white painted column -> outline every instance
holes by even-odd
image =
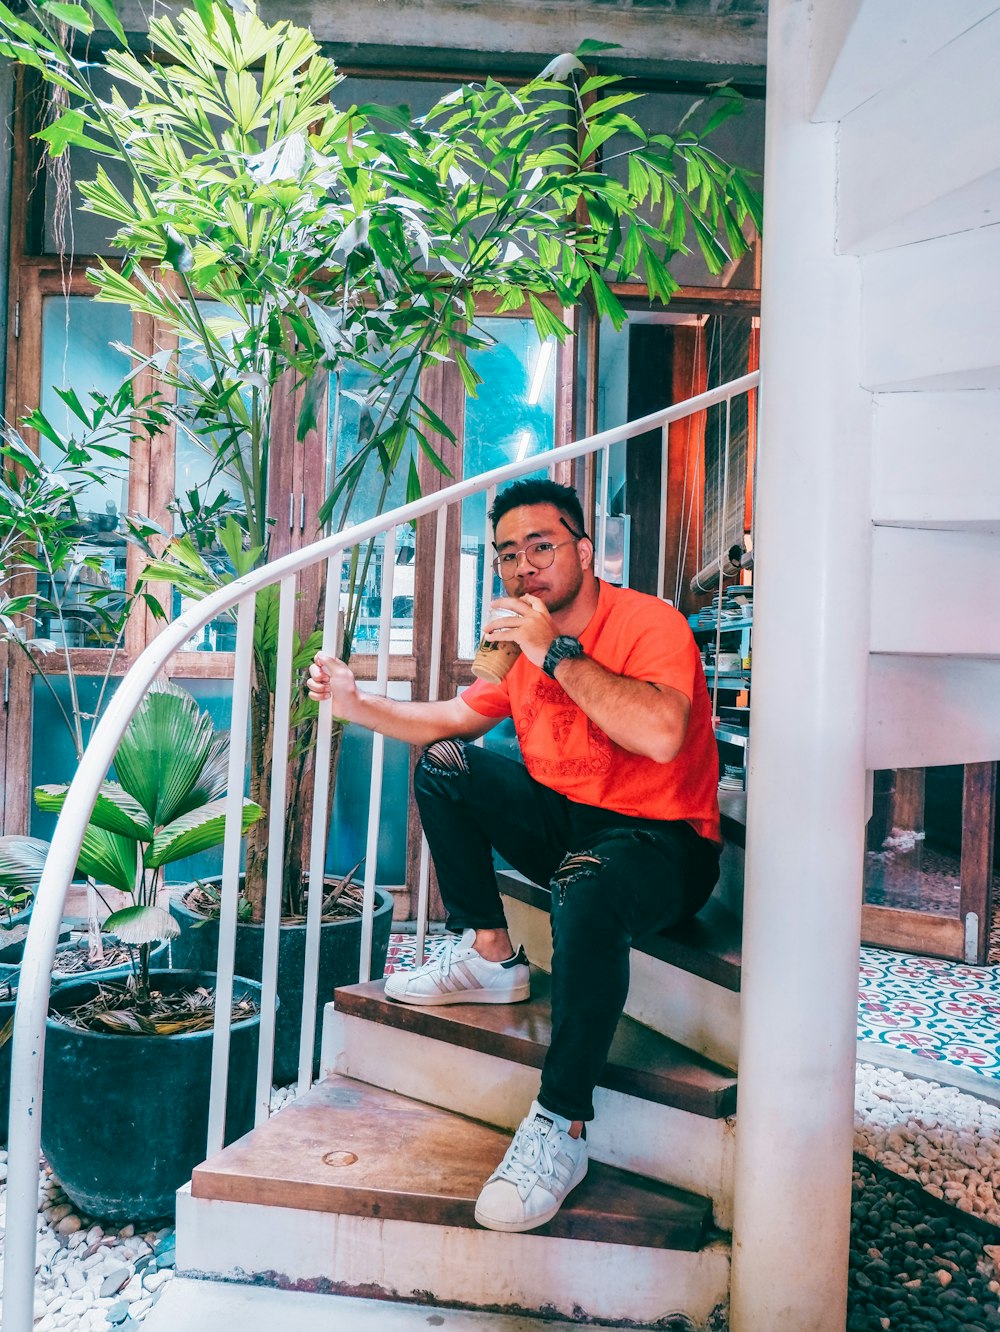
[[[871,401],[859,386],[861,288],[857,259],[836,256],[836,125],[810,124],[811,5],[802,0],[772,0],[769,11],[764,248],[752,711],[736,1156],[731,1327],[734,1332],[844,1332],[847,1293],[858,963],[865,799],[864,747],[869,599]]]

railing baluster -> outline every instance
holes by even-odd
[[[320,932],[324,886],[326,850],[329,831],[327,810],[329,798],[333,716],[331,700],[319,703],[316,739],[307,903],[306,936],[304,952],[303,996],[298,1075],[298,1091],[304,1091],[311,1085],[315,1034]],[[342,549],[337,548],[327,561],[322,646],[323,655],[337,657],[340,651],[340,598],[342,574]]]
[[[375,731],[372,736],[372,755],[362,917],[362,934],[359,964],[359,981],[368,981],[371,967],[372,937],[382,796],[382,782],[385,738]],[[396,526],[392,526],[385,532],[383,554],[379,635],[376,676],[376,693],[387,695],[395,561]]]
[[[268,837],[268,857],[263,934],[262,979],[262,1007],[258,1053],[255,1124],[263,1122],[269,1116],[276,1015],[277,982],[284,865],[283,852],[285,833],[296,579],[293,575],[282,580],[280,590],[274,711],[274,732]]]
[[[239,602],[233,687],[220,913],[207,1146],[209,1156],[223,1147],[225,1127],[237,912],[239,887],[243,808],[256,598],[252,593]]]
[[[610,445],[605,445],[601,451],[601,478],[598,497],[599,509],[597,544],[596,571],[599,577],[604,577],[606,561],[607,525],[608,496],[609,496]]]
[[[719,665],[722,625],[722,603],[724,579],[723,564],[726,553],[725,538],[728,504],[729,472],[731,435],[731,398],[726,398],[725,403],[725,434],[721,505],[719,516],[717,557],[718,579],[716,626],[715,641],[715,667],[713,676],[712,707],[713,726],[718,720]]]
[[[486,488],[486,512],[484,522],[483,561],[483,584],[481,596],[481,610],[479,632],[480,639],[487,622],[492,616],[491,607],[493,599],[493,576],[489,552],[493,544],[493,533],[489,513],[496,498],[497,488],[494,484]],[[479,747],[484,747],[484,737],[479,735],[473,743]],[[478,638],[473,645],[474,652],[478,644]]]
[[[667,503],[669,468],[669,425],[663,425],[661,433],[660,504],[659,509],[658,557],[657,564],[657,595],[662,599],[665,595],[667,527]]]
[[[483,581],[481,607],[480,635],[491,614],[491,606],[493,599],[493,582],[492,561],[489,553],[493,543],[493,532],[489,514],[496,497],[496,486],[490,486],[486,492],[486,515],[484,520],[483,563]]]
[[[445,505],[438,509],[436,517],[436,538],[432,596],[432,630],[429,672],[428,701],[435,701],[439,698],[442,648],[442,617],[445,561],[449,508]],[[416,915],[416,957],[418,966],[424,960],[427,920],[429,905],[429,848],[425,837],[421,835],[418,881],[418,897]]]

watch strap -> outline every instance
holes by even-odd
[[[558,663],[564,660],[577,658],[585,654],[579,639],[568,635],[560,635],[553,640],[546,654],[542,664],[542,671],[551,678],[555,679],[555,670]]]

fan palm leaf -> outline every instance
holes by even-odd
[[[85,832],[78,860],[77,872],[103,882],[126,893],[132,893],[135,886],[138,858],[138,842],[110,831],[90,825]]]
[[[107,782],[102,785],[89,820],[92,826],[104,829],[135,841],[146,841],[153,837],[154,829],[149,815],[143,806],[118,784]],[[59,813],[63,807],[69,785],[44,785],[36,788],[34,795],[36,805],[44,812]]]
[[[49,848],[49,843],[41,839],[18,835],[0,836],[0,888],[11,889],[26,887],[36,887],[40,880]]]
[[[131,945],[149,944],[176,937],[180,931],[180,927],[168,912],[159,907],[150,905],[133,905],[119,910],[111,914],[104,923],[104,929],[115,936],[123,943]]]
[[[201,712],[194,698],[182,688],[168,684],[152,688],[137,710],[119,745],[115,758],[115,771],[122,786],[146,811],[155,826],[160,827],[172,821],[184,808],[190,808],[189,799],[206,765],[217,749],[215,733],[210,715]]]
[[[151,869],[218,846],[224,841],[226,803],[220,800],[208,803],[179,817],[157,833],[145,860],[146,867]],[[242,833],[246,832],[262,815],[262,807],[245,798],[242,813]]]

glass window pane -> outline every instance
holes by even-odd
[[[370,555],[367,546],[357,549],[356,571],[352,573],[353,551],[346,551],[343,558],[340,606],[346,624],[353,629],[353,651],[360,653],[374,653],[378,652],[382,605],[383,570],[385,537],[380,535],[371,546]],[[390,653],[406,655],[413,652],[414,558],[414,532],[408,525],[396,530],[393,599],[390,630]],[[353,584],[361,591],[350,592]]]
[[[77,743],[67,719],[73,717],[74,711],[70,681],[65,675],[47,675],[44,680],[36,676],[32,683],[33,724],[30,780],[32,792],[38,785],[67,783],[72,780],[77,768]],[[87,743],[97,719],[103,712],[117,688],[119,680],[111,677],[105,689],[102,677],[85,676],[75,679],[83,744]],[[40,810],[32,804],[29,829],[30,835],[50,839],[55,827],[57,816]]]
[[[89,392],[114,393],[129,370],[129,357],[114,348],[113,343],[132,344],[132,318],[128,308],[98,302],[88,297],[45,297],[42,308],[41,409],[60,433],[79,435],[82,427],[55,390],[72,387],[87,408]],[[80,501],[81,517],[96,533],[116,529],[119,513],[127,510],[128,492],[127,463],[106,468],[106,479],[87,488]],[[40,445],[42,459],[52,465],[58,456],[53,445],[43,439]],[[119,446],[127,450],[129,442],[127,426],[123,424]]]
[[[954,765],[925,769],[901,769],[875,772],[874,779],[873,812],[868,824],[864,884],[864,901],[870,904],[923,913],[954,916],[960,915],[963,766]]]
[[[227,514],[245,515],[245,505],[238,475],[232,466],[218,467],[217,444],[220,438],[207,432],[200,434],[178,424],[175,434],[175,466],[174,493],[187,514],[191,508],[190,493],[196,490],[199,506],[211,506],[223,495],[225,500],[211,521],[215,529],[224,521]],[[188,650],[211,651],[232,651],[235,647],[236,624],[233,616],[225,615],[211,622],[184,645]],[[209,363],[198,347],[188,344],[181,347],[178,366],[182,374],[205,379],[210,373]],[[217,541],[208,547],[200,546],[201,554],[208,564],[220,572],[229,572],[229,561]],[[199,302],[200,313],[205,320],[220,317],[233,318],[233,310],[220,302]],[[193,599],[185,597],[175,587],[172,600],[174,619],[193,603]],[[181,415],[194,406],[194,395],[188,390],[178,391],[178,407]],[[175,514],[174,530],[179,533],[184,527],[179,514]]]
[[[119,530],[121,515],[128,511],[129,469],[127,457],[119,462],[101,457],[97,468],[102,478],[90,484],[78,495],[80,556],[100,558],[101,568],[78,567],[68,587],[65,572],[57,572],[54,589],[40,578],[39,591],[63,606],[64,616],[41,615],[37,632],[63,646],[110,646],[110,632],[102,622],[100,612],[114,612],[125,587],[126,543]],[[91,408],[90,392],[114,393],[129,369],[129,358],[111,344],[132,342],[131,312],[123,307],[96,302],[89,297],[45,297],[42,306],[42,350],[40,408],[58,432],[82,440],[84,428],[55,390],[72,386],[87,411]],[[130,443],[127,422],[122,422],[120,432],[114,425],[102,441],[128,452]],[[53,443],[40,439],[40,456],[53,467],[63,460]]]
[[[330,872],[343,875],[364,859],[366,853],[372,754],[372,733],[360,727],[348,726],[344,733],[338,768],[326,863]],[[404,884],[406,877],[406,834],[411,762],[409,747],[400,741],[387,739],[384,748],[381,812],[378,843],[376,882],[383,886]],[[390,696],[409,697],[409,686],[401,682],[390,684]],[[364,874],[364,865],[357,872],[357,878]]]
[[[554,444],[556,343],[554,339],[541,340],[532,320],[484,316],[476,326],[495,340],[493,346],[470,354],[470,362],[483,380],[476,397],[466,399],[463,474],[468,478],[500,466],[550,451]],[[494,595],[502,595],[502,586],[489,569],[487,554],[492,558],[491,533],[488,529],[486,495],[481,493],[463,502],[461,558],[459,588],[459,656],[472,658],[481,635],[483,579],[489,572]],[[530,475],[544,476],[544,470]]]
[[[244,506],[238,477],[232,466],[218,470],[216,442],[218,438],[207,431],[202,436],[179,425],[176,432],[175,473],[175,494],[185,502],[189,491],[197,489],[201,504],[209,503],[225,492],[230,497],[225,509],[242,513]],[[210,373],[209,363],[198,347],[190,343],[182,345],[178,359],[180,373],[206,380]],[[223,316],[231,319],[233,310],[219,302],[199,302],[200,313],[205,320]],[[178,393],[178,409],[182,416],[193,406],[193,395],[187,390]],[[224,346],[229,340],[222,338]]]
[[[328,492],[349,467],[377,420],[380,404],[366,399],[372,380],[354,367],[330,378],[327,447]],[[370,550],[360,549],[352,566],[352,551],[344,552],[341,606],[346,622],[354,624],[354,651],[362,653],[378,652],[384,557],[384,537],[378,537]],[[417,441],[411,434],[387,480],[376,454],[371,453],[357,478],[352,480],[336,505],[332,526],[341,530],[405,504],[411,460],[416,467]],[[414,586],[414,532],[408,527],[397,530],[390,649],[393,654],[412,653],[413,629],[412,621]],[[398,391],[400,397],[414,382],[411,374]]]

